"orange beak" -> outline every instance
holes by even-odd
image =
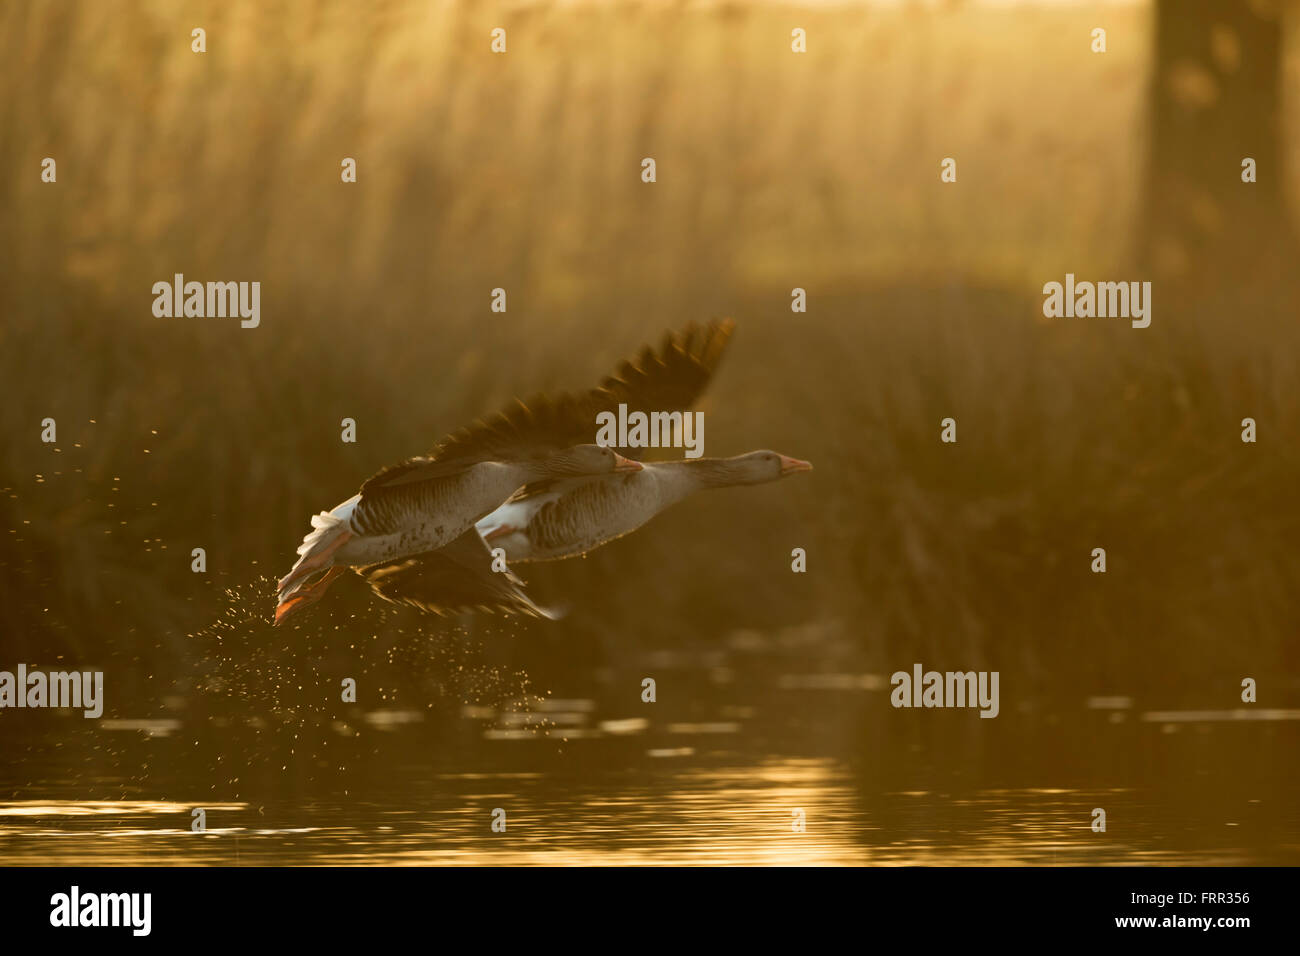
[[[801,472],[809,472],[813,470],[813,465],[809,462],[792,458],[783,455],[780,456],[781,464],[781,470],[780,474],[783,476]]]
[[[644,467],[640,462],[626,458],[615,453],[615,461],[614,472],[619,473],[629,473],[641,471]]]

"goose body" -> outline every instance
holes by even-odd
[[[369,494],[358,493],[331,510],[312,517],[312,529],[298,549],[299,558],[281,586],[289,594],[295,573],[331,542],[344,539],[332,553],[334,563],[352,566],[370,565],[420,553],[436,551],[457,538],[480,517],[526,482],[528,471],[522,466],[485,461],[443,478],[387,489],[376,488]]]
[[[454,473],[421,479],[418,466],[412,475],[399,476],[390,484],[369,482],[363,491],[336,508],[331,514],[345,513],[350,538],[337,552],[338,564],[369,565],[436,550],[451,543],[538,473],[538,466],[530,463],[482,461]]]
[[[724,459],[705,458],[644,464],[642,470],[632,474],[544,483],[532,490],[526,488],[475,525],[490,547],[503,549],[509,563],[555,560],[581,555],[640,528],[660,512],[699,490],[768,482],[813,468],[809,463],[765,450]]]
[[[530,480],[593,476],[627,470],[639,470],[641,466],[607,449],[583,444],[540,459],[512,462],[447,463],[436,459],[414,459],[383,470],[364,484],[360,492],[331,511],[313,517],[312,528],[298,549],[299,559],[280,584],[277,622],[297,607],[314,602],[342,568],[373,568],[394,562],[431,556],[473,530],[474,523]],[[312,584],[312,579],[323,571],[324,577]],[[493,573],[485,563],[482,574]],[[472,549],[472,539],[463,546]]]
[[[491,547],[504,549],[508,563],[554,560],[582,554],[637,529],[689,492],[682,482],[673,480],[676,476],[654,465],[643,466],[644,481],[577,482],[520,500],[510,500],[479,521],[476,527]]]

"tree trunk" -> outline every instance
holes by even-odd
[[[1271,285],[1295,267],[1295,245],[1283,198],[1280,137],[1282,22],[1279,2],[1260,0],[1157,0],[1155,63],[1152,78],[1152,140],[1138,254],[1155,279],[1169,278],[1188,293],[1211,286]],[[1243,182],[1243,161],[1255,160],[1256,183]]]

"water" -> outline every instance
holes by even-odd
[[[1121,695],[1085,700],[1062,713],[1010,708],[995,720],[981,720],[972,712],[895,712],[882,674],[783,673],[750,700],[643,704],[642,715],[614,714],[597,697],[460,704],[449,714],[382,706],[355,711],[351,717],[307,716],[118,718],[95,721],[28,719],[20,759],[6,762],[0,788],[0,862],[7,864],[583,864],[988,865],[1297,863],[1300,859],[1300,828],[1294,760],[1300,729],[1296,710],[1274,709],[1243,720],[1234,712],[1146,712]],[[1091,829],[1094,807],[1106,810],[1106,833]],[[194,808],[204,809],[206,832],[191,832]],[[496,809],[505,811],[505,832],[491,829]]]

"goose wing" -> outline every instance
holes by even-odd
[[[646,345],[635,359],[626,360],[598,386],[587,391],[550,396],[539,395],[526,402],[518,400],[501,412],[444,438],[435,451],[435,460],[501,460],[519,456],[519,451],[539,453],[594,441],[597,433],[596,415],[625,403],[630,411],[681,411],[694,405],[706,388],[723,355],[736,323],[726,318],[703,328],[693,322],[677,332],[669,332],[658,350]]]
[[[689,411],[705,392],[737,327],[734,320],[724,319],[703,327],[693,323],[676,333],[668,332],[657,352],[646,345],[637,357],[622,364],[596,388],[587,393],[584,422],[591,437],[595,432],[595,415],[602,411],[611,411],[624,402],[629,412]],[[507,501],[517,503],[542,496],[563,497],[581,486],[608,480],[610,475],[572,479],[542,479],[517,490]],[[645,455],[645,449],[620,449],[620,453],[639,460]]]
[[[379,596],[393,603],[406,604],[444,616],[464,611],[477,610],[555,619],[555,613],[536,604],[526,593],[522,580],[509,570],[495,572],[491,570],[492,555],[484,539],[473,527],[442,549],[393,562],[366,567],[358,571]]]
[[[710,382],[734,332],[735,322],[725,318],[702,328],[693,322],[677,333],[668,332],[658,352],[646,345],[636,359],[625,361],[589,395],[591,407],[587,426],[594,434],[596,412],[614,409],[619,404],[627,404],[629,412],[684,411],[691,409],[700,399]],[[641,451],[632,448],[628,454]]]
[[[594,442],[597,432],[596,417],[599,412],[612,411],[624,403],[630,412],[685,411],[694,405],[706,389],[734,332],[735,321],[725,318],[703,327],[693,322],[675,332],[668,332],[657,350],[647,344],[635,358],[624,361],[600,385],[586,391],[536,395],[527,401],[517,399],[499,412],[445,437],[430,455],[413,458],[380,470],[361,486],[362,496],[451,475],[482,461],[509,461],[538,457],[574,445]],[[628,457],[640,457],[641,449],[627,449]]]

